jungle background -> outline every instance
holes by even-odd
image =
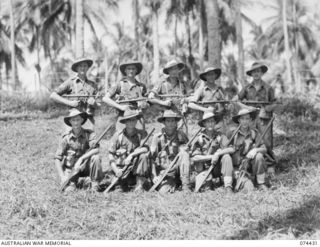
[[[320,139],[318,117],[320,63],[318,2],[293,0],[275,1],[182,0],[120,0],[8,0],[0,2],[0,138],[1,148],[0,185],[0,239],[320,239],[319,143]],[[145,67],[139,78],[149,88],[163,79],[162,68],[170,58],[178,58],[189,66],[182,74],[190,82],[209,64],[221,66],[223,73],[219,82],[224,87],[236,87],[238,91],[251,80],[245,74],[245,70],[256,60],[266,63],[270,69],[263,78],[275,88],[277,97],[283,104],[276,110],[275,137],[275,152],[279,160],[275,176],[272,180],[273,188],[266,192],[238,193],[227,197],[221,189],[198,194],[180,192],[165,196],[148,193],[112,193],[105,195],[82,191],[67,196],[59,193],[59,182],[52,159],[64,128],[62,117],[68,110],[52,102],[48,97],[53,89],[72,74],[70,68],[73,61],[80,56],[90,57],[95,61],[87,76],[99,83],[104,93],[121,78],[117,67],[128,58],[139,59]],[[97,114],[96,132],[101,133],[109,119],[110,110],[103,104]],[[101,142],[102,157],[107,157],[108,137]],[[160,125],[148,118],[147,129]],[[197,130],[196,122],[191,122],[191,134]]]

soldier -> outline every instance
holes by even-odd
[[[150,103],[158,105],[164,110],[170,108],[174,110],[179,110],[177,105],[180,104],[181,99],[177,98],[169,98],[171,97],[165,98],[161,97],[161,95],[178,95],[182,96],[187,94],[187,90],[186,87],[179,77],[179,73],[184,69],[185,65],[177,60],[170,60],[165,66],[163,70],[163,74],[169,75],[165,80],[155,86],[149,94],[148,98]]]
[[[257,130],[253,128],[252,122],[255,118],[257,114],[257,109],[252,107],[250,111],[248,108],[240,110],[238,114],[233,117],[233,121],[237,124],[241,125],[239,132],[235,136],[232,142],[234,147],[235,151],[232,155],[233,164],[234,168],[239,168],[243,161],[249,161],[249,167],[246,167],[252,176],[252,181],[257,185],[259,189],[267,189],[265,184],[266,168],[266,163],[264,157],[264,155],[267,151],[266,147],[263,143],[256,147],[255,144],[260,136]],[[230,136],[233,133],[229,132]]]
[[[193,169],[196,175],[206,171],[208,169],[212,162],[216,164],[213,169],[211,173],[206,180],[206,185],[208,188],[212,187],[212,178],[218,178],[223,177],[224,186],[227,193],[232,192],[232,185],[233,167],[232,160],[230,154],[234,153],[234,148],[230,146],[226,146],[228,142],[227,136],[215,130],[215,125],[219,120],[220,116],[218,116],[211,112],[205,112],[202,119],[198,123],[199,126],[204,128],[199,134],[196,139],[191,151],[192,160],[194,161]]]
[[[55,165],[61,180],[61,185],[69,177],[73,169],[77,169],[85,162],[85,166],[80,173],[78,177],[74,179],[66,189],[66,191],[74,191],[78,187],[80,187],[79,177],[90,177],[92,189],[98,191],[99,189],[99,182],[103,179],[104,175],[102,171],[101,161],[99,155],[99,146],[97,145],[87,153],[87,151],[91,146],[95,145],[95,134],[90,130],[82,128],[82,125],[87,121],[87,114],[76,109],[71,109],[69,115],[64,118],[64,123],[72,128],[64,134],[55,155]]]
[[[137,61],[128,61],[122,64],[121,64],[119,68],[123,76],[119,83],[113,86],[109,92],[105,96],[102,100],[109,105],[120,111],[117,113],[116,122],[119,115],[120,117],[124,112],[129,109],[139,109],[144,110],[147,106],[146,102],[132,102],[124,104],[118,104],[117,100],[128,100],[140,98],[146,96],[147,90],[145,85],[134,78],[140,74],[143,68],[142,64]],[[142,124],[143,129],[145,129],[143,118],[141,118]],[[117,129],[122,128],[119,126],[117,126]]]
[[[206,83],[204,83],[197,89],[192,97],[190,97],[188,106],[190,109],[203,112],[208,111],[214,112],[218,112],[222,113],[224,107],[220,104],[216,104],[214,108],[210,105],[207,107],[197,104],[197,102],[206,101],[224,100],[225,97],[222,88],[216,84],[216,80],[220,77],[221,73],[221,69],[219,68],[211,67],[207,67],[204,72],[199,75],[200,79],[204,81]]]
[[[253,77],[253,81],[242,89],[238,94],[239,100],[244,101],[259,101],[270,102],[270,105],[255,105],[255,107],[265,108],[266,115],[267,113],[271,119],[272,118],[273,112],[275,105],[271,104],[276,101],[274,91],[272,87],[268,85],[265,81],[262,80],[262,76],[268,71],[268,67],[260,62],[254,62],[251,67],[246,73],[249,76]],[[271,126],[269,136],[270,140],[271,148],[273,147],[272,127]]]
[[[87,78],[87,73],[88,69],[92,66],[93,62],[91,59],[81,58],[72,64],[71,69],[78,74],[70,78],[61,84],[50,96],[50,98],[57,102],[71,107],[87,113],[89,121],[94,125],[94,111],[97,105],[96,102],[95,97],[72,98],[68,99],[63,97],[63,95],[85,95],[83,96],[92,95],[96,95],[98,92],[98,88],[96,84],[92,81]]]
[[[109,160],[114,176],[120,178],[117,187],[125,191],[129,190],[129,184],[136,184],[135,190],[137,191],[142,190],[145,182],[150,173],[149,156],[149,150],[147,146],[139,147],[142,139],[143,139],[147,136],[147,132],[136,128],[137,121],[143,116],[136,110],[129,110],[131,109],[125,111],[123,117],[120,118],[120,122],[125,125],[124,129],[114,134],[114,135],[111,141],[111,145],[109,149]],[[134,161],[134,169],[128,174],[123,174],[124,168],[132,163]]]
[[[160,193],[174,192],[180,182],[182,185],[182,190],[189,190],[190,176],[190,158],[188,153],[183,146],[188,142],[188,138],[185,133],[180,130],[177,130],[177,123],[182,118],[178,113],[171,110],[166,110],[161,117],[158,118],[157,121],[164,124],[164,127],[161,132],[155,135],[152,141],[150,148],[151,157],[153,162],[152,165],[152,177],[153,183],[156,183],[164,171],[175,158],[179,154],[179,158],[177,162],[158,187]]]
[[[119,83],[112,87],[110,91],[107,93],[103,99],[104,102],[113,107],[117,109],[123,113],[129,108],[138,109],[138,103],[136,102],[131,103],[122,105],[118,103],[112,98],[116,97],[120,100],[126,100],[140,98],[146,95],[147,91],[145,84],[142,83],[135,79],[136,76],[140,74],[143,68],[142,64],[137,61],[129,61],[120,65],[120,70],[123,76]]]

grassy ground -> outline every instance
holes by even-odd
[[[238,193],[231,196],[224,195],[221,189],[199,194],[180,192],[163,196],[156,193],[119,193],[113,192],[106,196],[88,191],[81,191],[71,195],[59,194],[59,184],[53,161],[53,157],[61,134],[64,130],[61,117],[54,119],[41,119],[26,121],[21,120],[0,122],[1,163],[0,170],[0,239],[199,239],[320,239],[320,197],[319,182],[320,172],[318,162],[320,156],[318,149],[320,125],[313,122],[289,121],[282,117],[278,123],[288,134],[284,137],[278,136],[275,140],[277,153],[282,164],[277,170],[277,175],[274,181],[275,189],[264,192],[255,191],[249,194]],[[97,134],[102,130],[107,119],[99,117],[97,121]],[[108,142],[105,139],[102,143],[103,160],[105,161]],[[198,128],[191,128],[193,133]],[[155,125],[148,124],[149,129]]]

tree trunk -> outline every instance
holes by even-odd
[[[188,45],[188,64],[191,74],[191,78],[195,78],[194,63],[194,58],[192,54],[192,50],[191,33],[190,21],[189,14],[191,13],[187,12],[185,22],[187,31]]]
[[[15,91],[16,89],[17,91],[18,84],[17,86],[16,75],[15,53],[15,26],[14,21],[13,4],[13,0],[10,0],[10,17],[11,35],[11,71],[12,77],[11,75],[12,85]]]
[[[198,12],[199,24],[199,61],[200,71],[202,72],[204,68],[204,62],[203,64],[204,54],[204,49],[203,32],[203,19],[202,15],[204,6],[203,1],[204,0],[200,0],[199,8]]]
[[[242,23],[241,14],[240,1],[236,0],[238,1],[234,1],[234,6],[236,14],[236,32],[238,51],[237,71],[237,76],[238,80],[241,84],[243,87],[246,83],[244,73],[244,51],[243,47],[242,28]]]
[[[204,1],[206,9],[207,17],[208,40],[208,51],[209,61],[210,65],[214,66],[221,67],[221,41],[219,25],[219,12],[217,0],[207,0],[209,1]]]
[[[299,67],[299,46],[298,42],[299,38],[299,33],[297,27],[296,8],[296,0],[293,0],[293,15],[294,33],[293,31],[294,37],[294,41],[295,49],[293,63],[293,71],[295,84],[295,88],[296,92],[299,92],[304,93],[304,87],[302,87],[298,69]]]
[[[133,16],[134,26],[134,31],[136,46],[136,55],[135,53],[136,58],[140,61],[141,57],[140,50],[140,42],[139,25],[140,14],[139,11],[139,0],[133,0],[133,8],[134,12]]]
[[[178,23],[178,19],[175,15],[174,30],[174,56],[177,57],[178,42],[177,27]]]
[[[292,71],[291,68],[290,59],[291,55],[290,52],[288,35],[287,24],[287,18],[286,14],[287,4],[286,6],[287,0],[283,0],[282,13],[283,26],[285,50],[285,57],[287,69],[287,82],[289,85],[286,86],[288,86],[290,91],[292,90],[292,86],[294,83],[292,79],[291,72]],[[291,84],[292,82],[292,85],[290,85]]]
[[[160,64],[159,45],[159,40],[158,21],[158,9],[156,8],[157,9],[153,9],[153,50],[153,61],[154,65],[153,78],[152,83],[157,83],[159,80],[159,70]]]
[[[84,21],[83,12],[84,0],[77,0],[76,3],[76,56],[77,58],[85,56],[84,55]]]

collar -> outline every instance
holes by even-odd
[[[261,78],[261,86],[260,90],[266,88],[266,84]],[[251,87],[255,88],[254,83],[255,82],[251,82],[248,86],[248,88],[252,88]]]
[[[85,132],[83,128],[81,126],[81,130],[78,136],[79,137],[76,137],[72,129],[71,129],[69,133],[70,135],[70,137],[77,138],[81,137],[85,137]]]
[[[85,80],[82,80],[77,74],[76,79],[77,84],[79,82],[84,83],[88,82],[88,80],[86,77]]]
[[[251,128],[248,129],[250,130],[246,133],[245,134],[242,130],[241,132],[241,128],[238,132],[238,134],[243,135],[241,136],[248,137],[246,136],[251,135]]]
[[[138,132],[136,128],[134,130],[132,134],[130,136],[128,133],[126,129],[127,128],[124,128],[123,133],[124,135],[130,138],[134,137]]]
[[[202,131],[201,132],[202,136],[205,137],[205,138],[210,140],[213,139],[218,138],[216,137],[220,134],[218,132],[214,131],[213,132],[212,136],[209,136],[205,129]]]
[[[161,133],[162,131],[162,135],[167,139],[171,139],[169,140],[176,138],[178,135],[178,131],[177,130],[172,134],[174,135],[170,136],[166,133],[165,128],[162,128]]]

